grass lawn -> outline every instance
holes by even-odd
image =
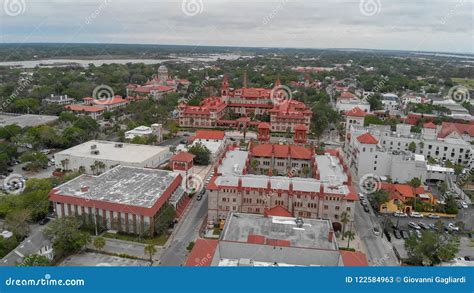
[[[474,88],[474,79],[456,78],[451,78],[454,83],[465,86],[469,88]]]
[[[135,242],[146,244],[153,244],[159,246],[163,246],[166,242],[168,239],[169,235],[163,234],[165,235],[156,236],[153,238],[145,238],[130,234],[114,233],[105,232],[102,236],[106,238],[109,238],[121,240]]]

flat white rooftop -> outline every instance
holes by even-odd
[[[11,125],[17,125],[23,128],[26,127],[33,127],[54,122],[59,118],[58,116],[40,115],[27,114],[23,115],[10,115],[0,114],[0,127]]]
[[[77,157],[90,158],[98,160],[103,160],[118,161],[132,163],[140,163],[159,155],[165,156],[169,152],[169,148],[157,146],[122,143],[107,141],[92,140],[62,151],[55,155],[64,155]],[[91,150],[97,150],[99,154],[92,154]],[[116,145],[121,143],[122,147]]]
[[[163,193],[179,175],[178,173],[163,170],[118,166],[98,176],[82,175],[55,188],[58,194],[65,196],[69,196],[81,198],[88,200],[95,200],[141,207],[150,208],[161,197]],[[87,192],[83,188],[87,188]]]

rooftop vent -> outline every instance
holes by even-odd
[[[87,192],[89,189],[89,187],[87,186],[83,186],[80,188],[81,192]]]
[[[91,147],[90,147],[92,150],[97,149],[97,145],[93,144],[95,145],[91,145]]]
[[[114,147],[119,148],[123,148],[124,144],[122,143],[118,143],[114,145],[116,146]]]
[[[91,154],[96,155],[98,155],[100,153],[99,150],[95,150],[95,149],[91,151]]]

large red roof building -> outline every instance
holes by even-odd
[[[210,97],[203,99],[199,106],[192,106],[185,103],[181,103],[178,108],[179,124],[182,127],[195,127],[202,128],[229,127],[256,126],[260,123],[254,119],[248,119],[264,115],[270,115],[270,130],[276,132],[294,132],[297,125],[304,125],[307,132],[310,127],[312,112],[304,103],[290,99],[280,98],[282,94],[278,87],[281,84],[277,81],[274,89],[256,88],[249,88],[245,87],[233,90],[230,89],[227,77],[224,77],[221,86],[221,95],[217,97]],[[242,118],[234,120],[225,119],[226,114],[239,116]]]

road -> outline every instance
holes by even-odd
[[[188,251],[186,249],[190,242],[195,241],[199,234],[199,230],[207,214],[208,202],[207,193],[201,201],[193,200],[190,205],[188,212],[184,215],[182,219],[171,236],[169,241],[164,248],[160,257],[160,262],[161,266],[181,266],[186,260]]]
[[[43,232],[47,225],[42,226],[37,224],[33,224],[35,225],[31,225],[31,232],[29,236],[25,239],[13,250],[2,259],[0,263],[1,266],[16,266],[21,259],[23,257],[28,255],[37,253],[43,245],[49,243]]]
[[[180,141],[184,139],[184,137],[182,136],[178,136],[171,138],[160,143],[159,146],[177,146],[180,142]]]
[[[398,265],[398,262],[392,247],[384,237],[382,240],[381,236],[376,236],[373,232],[374,223],[378,223],[377,222],[371,209],[370,213],[366,213],[359,202],[356,202],[356,205],[354,218],[355,226],[361,240],[364,244],[370,266],[394,266]]]

